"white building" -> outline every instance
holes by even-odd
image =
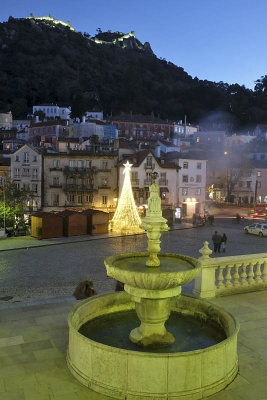
[[[56,104],[57,105],[51,104],[45,104],[43,105],[39,105],[33,106],[33,114],[38,111],[42,111],[48,119],[49,118],[53,118],[55,119],[57,117],[61,119],[70,119],[71,109],[71,107],[60,107]]]
[[[177,170],[176,165],[163,160],[159,161],[159,159],[155,157],[153,153],[147,150],[143,150],[139,152],[128,156],[124,160],[119,162],[119,175],[118,179],[119,197],[121,192],[124,178],[123,172],[124,168],[123,164],[128,160],[133,164],[131,171],[131,181],[136,204],[139,206],[146,204],[149,196],[149,187],[152,183],[152,179],[151,176],[152,172],[158,172],[158,177],[157,182],[160,187],[160,194],[162,202],[162,206],[176,207],[178,199],[177,197],[178,193],[177,181]]]
[[[82,122],[78,123],[73,122],[73,136],[77,138],[84,137],[89,137],[95,135],[97,135],[100,139],[104,138],[104,123],[88,122],[85,121],[85,117],[84,116]]]
[[[204,209],[206,193],[206,160],[198,160],[187,158],[178,158],[177,163],[180,168],[178,176],[179,198],[180,204],[182,208],[182,216],[190,216],[194,214],[204,214]]]
[[[11,180],[14,181],[18,189],[23,189],[29,191],[29,197],[26,205],[28,209],[31,207],[35,210],[41,209],[42,205],[42,155],[35,149],[31,145],[26,144],[15,152],[16,153],[11,154]]]
[[[180,121],[176,123],[173,123],[173,130],[174,136],[180,136],[189,137],[193,135],[198,131],[198,127],[188,124],[184,125],[182,121]]]

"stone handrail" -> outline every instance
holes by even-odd
[[[214,297],[267,289],[267,253],[250,254],[246,255],[231,256],[216,258],[210,258],[211,251],[208,246],[208,242],[204,242],[204,247],[199,251],[202,255],[199,259],[202,265],[202,269],[201,272],[195,280],[194,294],[199,297],[206,298]]]

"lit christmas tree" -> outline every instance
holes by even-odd
[[[111,222],[111,230],[116,232],[133,233],[138,233],[143,231],[140,227],[141,221],[136,207],[131,185],[130,172],[132,165],[127,160],[127,164],[123,164],[125,168],[123,172],[124,176],[124,180],[120,198],[119,199],[117,208],[113,218]]]

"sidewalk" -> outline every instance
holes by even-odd
[[[27,306],[20,304],[0,311],[0,400],[112,400],[112,398],[92,392],[74,379],[68,370],[65,359],[68,342],[68,334],[67,317],[70,310],[77,301],[71,300],[67,301]],[[208,398],[207,400],[263,400],[267,398],[267,351],[266,347],[267,307],[267,291],[263,291],[219,298],[211,301],[227,309],[239,320],[241,327],[238,337],[239,372],[235,380],[224,390]]]
[[[39,240],[30,236],[25,236],[6,238],[0,240],[0,251],[7,251],[19,249],[25,249],[33,247],[38,247],[64,244],[97,240],[117,237],[121,237],[124,235],[114,233],[110,233],[94,235],[87,235],[67,237],[56,238],[46,239]],[[192,224],[188,223],[184,223],[180,224],[174,224],[171,230],[177,230],[188,229],[193,228]],[[131,236],[136,236],[134,235],[128,235]]]

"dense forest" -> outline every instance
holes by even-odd
[[[143,45],[134,37],[114,44],[113,39],[118,39],[118,33],[100,32],[92,39],[88,33],[76,32],[67,26],[37,19],[17,19],[10,17],[8,21],[0,24],[0,111],[12,111],[15,118],[24,118],[27,113],[32,111],[32,104],[55,103],[62,105],[72,105],[73,116],[81,115],[86,110],[94,108],[102,108],[105,114],[125,112],[160,115],[163,119],[176,120],[183,119],[185,114],[192,123],[197,123],[210,113],[219,111],[231,116],[235,128],[249,127],[259,123],[267,122],[267,75],[257,80],[254,91],[237,84],[218,83],[190,77],[183,69],[163,59],[156,58],[148,42]],[[95,42],[97,38],[111,43],[101,44]]]

